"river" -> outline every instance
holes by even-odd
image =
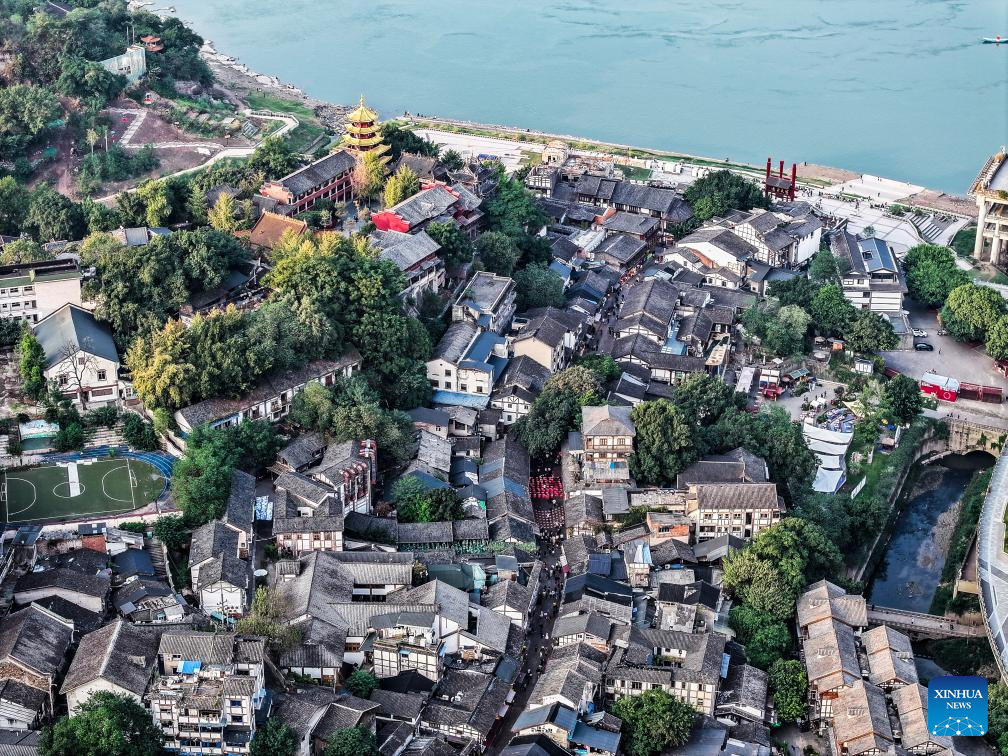
[[[812,162],[904,180],[955,193],[964,193],[987,157],[1008,140],[1008,46],[980,45],[981,36],[1008,35],[1008,5],[1002,0],[843,0],[625,0],[510,0],[506,2],[379,0],[250,2],[246,0],[172,0],[179,15],[224,53],[235,56],[253,69],[298,86],[314,97],[341,103],[355,102],[361,92],[387,116],[405,111],[516,126],[762,164],[768,158]]]
[[[992,465],[993,461],[987,454],[975,453],[965,456],[954,455],[944,458],[940,463],[922,468],[910,499],[906,501],[893,529],[882,560],[873,575],[868,588],[869,603],[910,611],[928,612],[940,580],[948,547],[948,541],[956,522],[954,506],[960,499],[973,474]]]

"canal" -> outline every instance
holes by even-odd
[[[870,603],[909,611],[928,612],[940,580],[951,537],[958,518],[960,499],[974,472],[993,466],[994,460],[989,455],[978,452],[963,456],[951,455],[934,464],[923,466],[913,483],[913,487],[894,525],[882,559],[870,579],[867,596]]]

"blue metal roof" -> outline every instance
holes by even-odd
[[[897,269],[888,246],[885,241],[875,237],[865,239],[858,239],[858,246],[867,272],[886,271],[896,272]]]
[[[568,739],[574,744],[586,746],[594,750],[615,754],[619,748],[620,734],[598,729],[578,721]]]
[[[448,406],[460,406],[478,409],[485,409],[489,403],[490,395],[470,394],[444,390],[434,390],[432,399],[433,403]]]

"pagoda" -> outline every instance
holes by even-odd
[[[383,156],[389,151],[389,146],[382,141],[377,113],[366,105],[362,94],[358,106],[345,117],[345,133],[343,139],[343,146],[351,152],[358,155],[367,152],[373,152]],[[387,155],[382,161],[387,163]]]
[[[163,50],[164,46],[160,37],[155,35],[149,35],[141,38],[142,43],[143,42],[147,52],[155,53]]]

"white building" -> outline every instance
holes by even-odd
[[[75,260],[61,259],[0,266],[0,318],[17,318],[34,324],[68,303],[81,307],[80,271]]]
[[[858,309],[867,309],[877,313],[899,314],[903,308],[902,298],[906,290],[901,271],[891,250],[885,241],[876,237],[861,239],[842,227],[833,233],[830,241],[833,254],[849,262],[849,269],[842,276],[842,286],[845,297]]]
[[[92,313],[75,304],[66,304],[34,324],[33,331],[45,353],[44,375],[48,381],[55,381],[65,396],[79,404],[88,406],[117,404],[121,398],[132,396],[132,387],[119,381],[119,357],[109,329],[98,323]]]

